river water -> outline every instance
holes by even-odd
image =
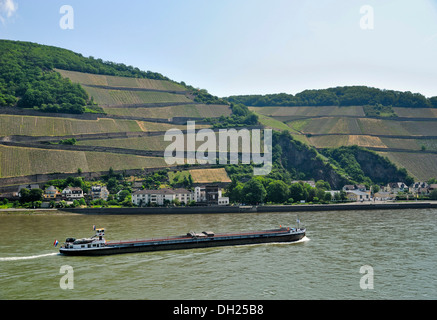
[[[280,213],[103,216],[97,215],[9,214],[0,215],[0,299],[156,299],[220,300],[237,299],[251,300],[326,299],[437,299],[437,210],[433,209],[405,210]],[[82,238],[93,235],[93,225],[106,228],[106,240],[119,240],[179,235],[191,231],[211,230],[215,233],[276,228],[280,226],[295,226],[297,217],[307,229],[307,238],[297,244],[265,244],[245,246],[117,255],[98,257],[70,257],[59,255],[53,243],[56,238],[60,244],[68,237]]]

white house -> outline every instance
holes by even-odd
[[[425,182],[416,182],[409,186],[409,191],[415,194],[427,194],[429,191],[429,185]]]
[[[78,200],[83,198],[84,196],[83,191],[81,188],[77,187],[66,187],[62,192],[62,197],[67,199],[68,200],[73,200],[77,199]]]
[[[209,187],[201,186],[196,186],[193,193],[193,198],[196,203],[205,203],[221,205],[229,205],[229,198],[227,197],[223,197],[222,194],[222,189],[217,186],[207,186]]]
[[[370,199],[370,192],[365,192],[356,190],[352,190],[346,192],[348,200],[359,201],[369,201]]]
[[[386,191],[389,192],[395,193],[395,194],[399,192],[408,192],[409,190],[408,186],[405,183],[401,182],[398,182],[394,183],[388,183],[387,188],[386,186]]]
[[[201,202],[206,202],[206,190],[204,186],[196,186],[194,190],[194,200],[196,203]]]
[[[206,198],[207,192],[205,187],[196,187],[193,193],[186,189],[181,188],[177,189],[170,189],[148,190],[139,190],[132,193],[132,203],[138,206],[145,206],[149,204],[155,204],[161,206],[167,203],[171,203],[177,199],[180,203],[187,204],[193,200],[197,203],[207,203]],[[217,196],[214,200],[214,204],[219,205],[229,205],[229,197],[222,197],[222,191],[218,190],[215,195]]]
[[[193,195],[190,191],[181,188],[172,190],[170,189],[148,190],[139,190],[133,193],[132,194],[132,203],[138,206],[145,206],[150,203],[162,206],[166,202],[170,203],[177,199],[182,203],[182,202],[186,204],[193,199]]]
[[[229,197],[219,197],[218,200],[218,205],[229,205]]]
[[[379,200],[384,201],[391,200],[395,199],[396,195],[390,192],[378,191],[380,192],[375,193],[374,196],[375,200]]]
[[[188,190],[183,188],[178,188],[180,189],[174,189],[173,191],[175,195],[175,199],[178,199],[180,203],[184,203],[187,204],[194,199],[194,194]]]

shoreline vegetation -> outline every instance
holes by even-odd
[[[34,209],[18,208],[0,209],[0,215],[22,214],[27,215],[41,214],[42,215],[67,215],[71,214],[90,215],[132,215],[177,214],[215,214],[238,213],[268,213],[291,212],[331,211],[376,210],[403,209],[437,209],[437,201],[381,201],[373,202],[369,201],[361,203],[323,204],[278,205],[244,206],[212,206],[204,207],[200,206],[194,207],[149,207],[133,208],[119,207],[115,208],[107,207],[81,208],[52,208],[46,209],[42,208]]]

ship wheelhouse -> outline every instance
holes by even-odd
[[[103,228],[98,228],[100,229],[96,229],[96,234],[90,238],[74,239],[76,238],[67,238],[64,244],[63,248],[66,249],[87,249],[104,247],[106,242],[104,238],[103,237],[105,233],[105,229]]]

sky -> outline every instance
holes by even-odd
[[[307,89],[317,89],[349,85],[364,85],[378,88],[421,93],[428,97],[437,95],[437,0],[169,0],[49,0],[0,0],[0,39],[28,41],[70,49],[83,55],[134,66],[146,71],[158,72],[178,82],[182,81],[220,97],[243,94],[297,93]],[[60,11],[62,5],[69,5],[73,11]]]

